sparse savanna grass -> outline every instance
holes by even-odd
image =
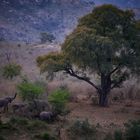
[[[70,94],[68,90],[64,88],[60,88],[54,91],[48,96],[48,100],[52,107],[52,110],[57,113],[59,114],[63,114],[64,113],[65,115],[65,110],[67,113],[66,108],[66,104],[67,104],[69,100]]]

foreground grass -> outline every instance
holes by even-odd
[[[21,139],[20,140],[24,139],[29,140],[53,140],[53,139],[55,140],[55,137],[51,136],[52,134],[53,136],[52,131],[46,122],[43,122],[39,120],[30,120],[25,118],[13,117],[7,122],[5,123],[0,123],[0,140],[17,140]]]

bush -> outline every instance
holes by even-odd
[[[2,136],[0,135],[0,140],[7,140]]]
[[[47,123],[42,122],[44,121],[36,120],[30,120],[27,126],[28,130],[41,129],[47,129],[48,128]]]
[[[49,95],[48,100],[52,106],[52,108],[55,112],[59,113],[63,113],[65,109],[66,103],[68,102],[70,95],[67,89],[58,89],[56,90]]]
[[[43,94],[44,90],[45,89],[41,86],[33,83],[31,83],[27,81],[22,81],[24,82],[20,83],[17,87],[21,96],[23,100],[32,101],[34,101],[34,99],[38,99],[41,94]]]
[[[55,138],[51,136],[49,135],[51,134],[45,133],[42,135],[42,139],[45,140],[55,140]]]
[[[13,131],[17,129],[9,122],[5,123],[1,123],[0,126],[0,133],[2,130],[6,130]]]
[[[111,133],[107,133],[104,139],[105,140],[113,140],[112,134]]]
[[[76,120],[70,128],[69,127],[70,137],[73,139],[75,139],[80,140],[78,139],[83,140],[95,140],[96,138],[96,128],[89,124],[88,120],[81,121],[77,120],[77,122]]]
[[[9,122],[11,125],[15,125],[13,124],[18,125],[16,124],[23,126],[27,126],[28,124],[28,119],[24,118],[16,117],[12,117]]]
[[[39,120],[33,120],[22,117],[11,117],[8,123],[9,124],[11,124],[9,125],[13,127],[11,128],[19,128],[20,126],[21,130],[25,130],[29,132],[30,131],[31,132],[38,131],[40,128],[41,130],[44,129],[46,130],[48,128],[47,123],[45,123]]]
[[[55,137],[53,137],[47,132],[46,132],[42,134],[35,135],[35,138],[38,138],[42,140],[55,140]]]
[[[129,122],[125,124],[126,129],[125,133],[126,137],[126,140],[140,140],[140,120],[136,121],[129,121]]]
[[[123,140],[123,135],[121,130],[116,130],[114,133],[114,140]]]
[[[17,76],[20,75],[21,71],[21,66],[17,64],[16,64],[12,63],[14,64],[9,64],[3,67],[3,76],[8,79],[12,79]]]

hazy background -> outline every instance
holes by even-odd
[[[28,43],[40,42],[40,33],[43,32],[47,32],[52,34],[56,37],[56,41],[59,42],[63,42],[64,38],[68,34],[76,27],[77,21],[80,17],[88,13],[96,6],[101,4],[108,3],[114,4],[122,8],[132,9],[134,10],[136,14],[136,18],[140,18],[140,0],[0,0],[0,40],[16,41],[14,42],[20,41]]]

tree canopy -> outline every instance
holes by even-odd
[[[92,13],[89,14],[81,18],[77,27],[70,35],[68,35],[65,41],[62,45],[62,49],[60,53],[51,53],[45,56],[38,57],[37,61],[38,65],[43,71],[41,72],[48,72],[49,75],[59,71],[64,71],[70,75],[79,79],[85,81],[97,89],[97,92],[99,96],[99,103],[102,107],[107,105],[107,98],[111,90],[112,89],[120,86],[122,83],[129,75],[139,71],[140,43],[139,44],[140,36],[140,22],[136,20],[133,11],[129,10],[122,10],[112,5],[103,5],[93,9]],[[100,78],[100,82],[98,86],[94,83],[93,83],[91,78],[87,74],[87,72],[91,74],[97,73]]]

